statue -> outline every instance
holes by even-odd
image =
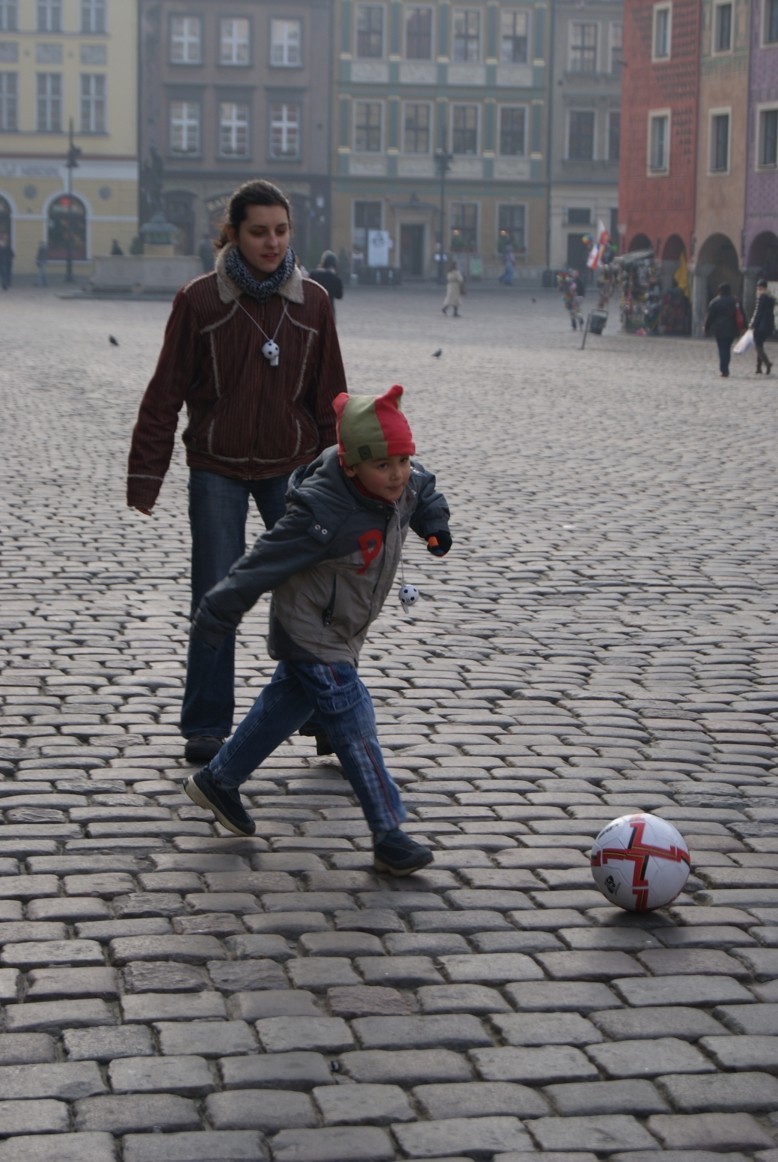
[[[148,157],[141,167],[140,183],[141,199],[141,219],[144,223],[149,221],[155,214],[162,213],[162,193],[164,181],[164,169],[162,157],[156,147],[152,144],[149,149]]]

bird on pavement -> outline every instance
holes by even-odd
[[[442,354],[442,348],[438,348],[435,352],[432,353],[434,358],[439,358]]]
[[[114,346],[119,346],[119,342],[118,341],[113,335],[109,335],[109,343]]]

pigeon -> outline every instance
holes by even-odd
[[[438,348],[434,353],[433,351],[433,357],[438,358],[442,355],[442,348]]]
[[[114,346],[119,346],[119,342],[118,341],[113,335],[109,335],[109,343]]]

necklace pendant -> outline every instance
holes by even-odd
[[[271,367],[275,367],[279,366],[280,349],[277,343],[273,340],[269,340],[264,343],[261,350],[264,357],[269,363]]]

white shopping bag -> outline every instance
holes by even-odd
[[[744,333],[735,345],[733,349],[736,354],[741,354],[745,353],[754,346],[754,337],[753,330],[749,328]]]

